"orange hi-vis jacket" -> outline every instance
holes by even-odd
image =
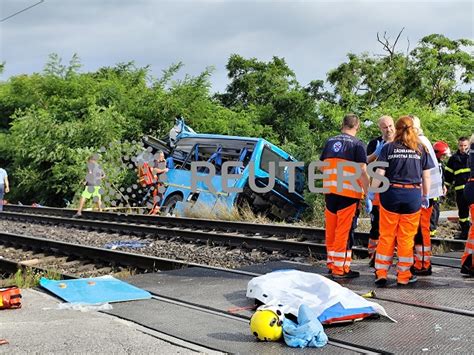
[[[348,165],[351,163],[367,164],[367,157],[365,144],[357,138],[345,133],[336,136],[329,138],[326,143],[319,159],[330,165],[322,168],[323,172],[327,177],[323,178],[323,187],[328,189],[330,194],[335,194],[351,198],[362,199],[362,192],[360,179],[356,179],[353,185],[352,181],[356,172],[356,167]],[[340,178],[340,186],[338,186],[338,175]],[[344,178],[351,177],[351,179]]]
[[[323,168],[323,173],[328,175],[328,178],[323,180],[323,187],[329,189],[329,193],[335,194],[347,197],[361,199],[362,197],[362,185],[360,179],[355,180],[359,186],[359,191],[357,191],[356,187],[352,184],[351,180],[342,179],[342,186],[338,186],[338,180],[337,176],[342,174],[344,176],[354,176],[356,172],[356,168],[352,166],[343,165],[349,161],[344,159],[334,158],[327,158],[324,162],[329,164],[329,166]]]

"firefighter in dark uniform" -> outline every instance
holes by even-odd
[[[458,141],[458,151],[450,157],[445,167],[445,183],[448,188],[454,188],[458,210],[459,222],[461,229],[460,235],[456,236],[455,239],[459,239],[466,240],[468,236],[470,226],[469,215],[469,206],[464,196],[464,192],[463,191],[470,174],[470,170],[468,163],[469,139],[466,137],[461,137]]]
[[[367,158],[365,144],[355,137],[360,125],[359,118],[353,114],[348,114],[344,117],[341,134],[328,139],[319,159],[327,164],[322,170],[324,174],[323,183],[323,188],[327,189],[325,196],[326,209],[325,210],[326,232],[327,266],[334,279],[341,279],[358,277],[359,273],[350,269],[352,258],[353,232],[357,223],[358,209],[360,201],[367,190],[369,181],[367,173]],[[362,174],[357,178],[358,169]],[[357,164],[351,167],[349,162]]]
[[[471,169],[468,180],[465,186],[464,191],[464,196],[467,202],[470,207],[471,221],[474,221],[474,133],[471,138],[470,146],[469,159],[469,165]],[[474,256],[473,258],[474,250],[474,224],[471,224],[468,241],[466,241],[465,250],[461,260],[462,267],[461,269],[461,273],[471,276],[474,276]]]
[[[375,283],[381,287],[387,283],[388,271],[392,263],[395,245],[397,245],[398,262],[397,267],[397,283],[403,286],[417,281],[416,277],[411,272],[411,268],[414,262],[414,238],[418,230],[421,208],[428,208],[430,203],[428,197],[430,186],[430,171],[435,165],[426,149],[420,142],[417,132],[414,128],[412,117],[404,116],[397,120],[395,127],[396,131],[394,142],[384,145],[377,161],[389,163],[387,168],[377,168],[376,173],[386,177],[389,181],[390,185],[388,189],[380,194],[380,234],[375,259],[376,279]],[[374,178],[371,186],[375,188],[379,187],[381,181]],[[372,199],[375,194],[370,191],[368,196]]]

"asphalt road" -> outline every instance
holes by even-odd
[[[31,289],[22,290],[22,308],[14,310],[0,310],[0,339],[6,339],[8,344],[0,345],[0,353],[75,353],[152,354],[156,353],[165,354],[172,354],[213,353],[206,349],[154,332],[133,323],[95,311],[91,312],[84,312],[73,310],[58,310],[57,307],[60,302],[55,298],[39,291]]]

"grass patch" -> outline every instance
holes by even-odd
[[[18,269],[16,273],[5,279],[0,280],[0,286],[16,286],[20,288],[29,288],[34,287],[39,285],[39,282],[42,277],[45,277],[49,279],[58,280],[61,278],[59,273],[54,271],[36,271],[31,268],[22,268]]]
[[[245,204],[237,208],[233,208],[229,209],[226,205],[221,204],[217,204],[212,208],[203,204],[196,203],[195,205],[186,206],[183,211],[183,215],[186,217],[194,218],[218,220],[250,222],[262,224],[275,223],[275,222],[262,215],[254,213],[249,205]]]
[[[432,255],[439,255],[451,252],[450,248],[448,247],[446,243],[441,242],[438,246],[432,245]]]
[[[131,269],[127,268],[113,273],[113,277],[121,279],[125,279],[135,275],[137,274],[137,270],[135,269]]]

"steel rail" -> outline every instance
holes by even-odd
[[[43,238],[0,232],[0,244],[17,246],[46,251],[51,251],[55,254],[64,255],[64,254],[95,261],[103,262],[105,261],[113,265],[127,266],[147,271],[154,271],[161,270],[163,271],[194,267],[236,274],[253,277],[261,276],[261,273],[241,270],[224,268],[170,259],[112,250],[64,242]],[[467,316],[474,317],[474,312],[467,310],[449,307],[432,305],[418,302],[412,302],[394,299],[390,297],[375,297],[375,299],[428,309]],[[14,272],[12,264],[7,261],[4,266],[8,268],[6,271]],[[74,277],[70,275],[64,275],[68,278]],[[18,265],[22,266],[20,262]]]
[[[178,228],[186,228],[216,231],[224,231],[252,235],[259,235],[263,237],[270,237],[293,238],[324,242],[325,236],[325,230],[321,228],[314,228],[308,227],[277,224],[267,224],[243,222],[203,219],[176,217],[142,215],[84,211],[82,219],[105,220],[126,223],[161,226],[168,226]],[[41,214],[70,217],[75,213],[75,210],[50,207],[42,207],[38,208],[29,206],[11,205],[6,205],[4,210],[8,211],[22,213]],[[432,246],[443,246],[455,251],[463,251],[466,241],[440,238],[431,238]],[[356,246],[360,246],[367,247],[368,243],[369,233],[361,232],[354,232],[354,241]]]
[[[250,319],[250,317],[234,314],[215,308],[185,301],[174,298],[161,295],[151,291],[147,291],[152,294],[152,300],[164,302],[183,307],[200,311],[217,316],[248,323]],[[332,337],[328,337],[329,339],[328,344],[331,345],[349,350],[359,352],[365,354],[386,354],[387,352],[335,339]],[[0,259],[0,270],[6,272],[13,273],[25,266],[13,260]],[[134,323],[139,324],[149,329],[156,330],[143,324],[137,323],[137,320],[116,315],[111,315],[121,319],[125,319]],[[34,266],[30,268],[36,272],[47,272],[47,269]],[[78,277],[65,274],[60,274],[61,279],[74,279]],[[169,333],[162,333],[188,342],[189,340]],[[208,267],[203,265],[193,264],[189,264],[186,266],[199,267]],[[208,345],[197,342],[191,342],[194,344],[208,347]],[[259,274],[248,273],[244,272],[244,274],[249,274],[249,276],[259,276]],[[235,270],[223,269],[226,271],[234,273],[239,270]],[[221,351],[221,349],[213,348],[209,348],[214,350]]]
[[[158,258],[141,255],[90,247],[69,243],[54,241],[48,239],[25,236],[7,233],[0,233],[0,244],[23,246],[30,248],[45,250],[52,250],[59,254],[65,254],[90,259],[118,263],[124,266],[131,266],[144,269],[155,270],[158,264],[164,270],[170,270],[185,267],[198,267],[223,271],[251,276],[260,276],[260,274],[256,273],[207,266],[198,264],[182,262],[170,259]],[[165,302],[184,307],[198,310],[218,316],[249,323],[250,318],[242,315],[235,315],[219,309],[189,302],[165,296],[149,291],[153,295],[152,300]],[[366,354],[380,354],[387,352],[347,342],[342,341],[329,337],[328,344],[349,350],[356,351]],[[10,272],[15,272],[18,268],[25,267],[21,264],[13,261],[0,259],[0,268],[5,271]],[[32,267],[35,271],[46,272],[46,269],[38,267]],[[68,279],[73,278],[73,276],[61,274],[63,279]],[[132,321],[136,322],[136,320],[130,319]]]
[[[180,300],[176,298],[161,295],[151,291],[147,291],[152,294],[152,299],[158,301],[169,303],[175,305],[192,309],[235,320],[244,322],[248,324],[250,320],[249,316],[232,314],[226,311],[212,307],[187,301]],[[328,337],[328,344],[349,350],[366,354],[387,354],[386,351],[370,347],[360,345],[335,339],[334,337]]]
[[[319,259],[325,259],[327,255],[324,243],[315,243],[311,241],[297,241],[285,239],[277,239],[268,237],[243,235],[213,231],[206,232],[200,231],[185,230],[173,228],[148,225],[131,224],[89,219],[84,219],[66,218],[36,213],[35,214],[10,212],[2,212],[0,216],[7,219],[32,221],[42,223],[46,222],[57,224],[63,224],[84,227],[91,229],[102,231],[149,235],[161,238],[175,238],[186,241],[195,242],[201,242],[210,241],[217,244],[236,247],[257,248],[261,248],[268,251],[278,250],[282,252],[295,253],[302,255],[311,255]],[[450,257],[432,256],[432,265],[460,268],[459,258]],[[353,246],[352,251],[354,256],[363,259],[368,257],[368,253],[367,249],[359,246]]]
[[[67,218],[37,214],[31,214],[11,212],[4,211],[0,214],[0,218],[26,221],[43,222],[47,222],[57,224],[63,224],[91,228],[96,230],[115,231],[120,233],[143,234],[165,238],[178,238],[185,241],[202,242],[209,241],[233,247],[260,248],[271,251],[276,250],[283,252],[296,253],[306,255],[310,254],[314,256],[322,259],[326,257],[326,246],[322,243],[317,243],[310,241],[297,241],[285,239],[267,238],[214,231],[205,232],[201,231],[178,229],[166,227],[126,223],[122,223],[78,218]],[[368,257],[367,249],[355,246],[353,249],[353,255],[359,258],[364,258]]]
[[[196,226],[205,229],[212,229],[252,234],[257,234],[279,236],[304,237],[308,239],[324,239],[324,229],[299,226],[294,226],[274,224],[260,224],[245,222],[204,219],[181,217],[174,217],[132,214],[103,212],[83,211],[82,218],[87,219],[117,221],[119,222],[156,225],[171,226],[183,228],[196,228]],[[76,210],[48,207],[38,207],[11,205],[7,205],[3,207],[5,211],[24,213],[53,215],[65,217],[72,217]]]
[[[222,270],[222,268],[176,260],[167,258],[163,258],[107,249],[64,242],[45,238],[0,232],[0,244],[19,246],[38,250],[51,251],[56,254],[68,255],[91,260],[132,267],[147,271],[166,270],[171,270],[189,267],[197,267],[209,269]],[[236,273],[249,276],[257,276],[260,274],[238,270],[234,270]]]

